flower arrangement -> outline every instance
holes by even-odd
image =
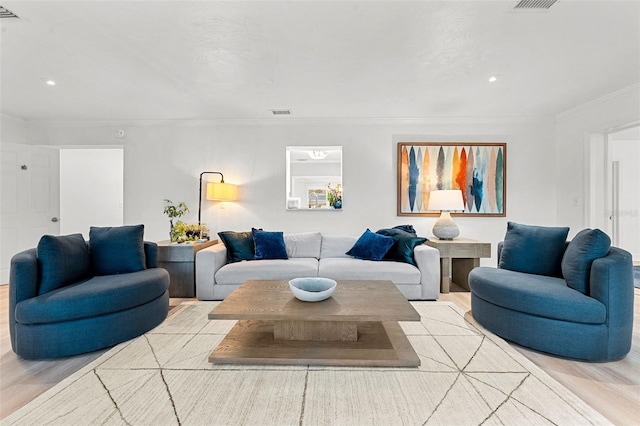
[[[337,184],[335,188],[332,187],[330,182],[327,185],[328,192],[327,190],[327,198],[329,202],[330,206],[335,207],[333,208],[340,209],[342,206],[342,188],[341,184]]]
[[[165,199],[165,205],[163,213],[169,217],[170,221],[170,236],[171,242],[176,242],[180,243],[188,241],[197,241],[200,237],[202,231],[208,231],[208,229],[205,225],[193,224],[188,224],[179,220],[174,224],[174,219],[179,218],[190,211],[184,202],[179,202],[176,206],[171,200]]]

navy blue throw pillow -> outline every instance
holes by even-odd
[[[395,241],[392,237],[390,237],[374,233],[367,228],[350,250],[345,253],[358,259],[379,261],[383,259],[385,255],[389,250]]]
[[[90,227],[90,252],[91,264],[94,275],[98,276],[119,274],[135,272],[146,269],[143,237],[144,235],[144,225],[133,225],[131,226],[109,227]]]
[[[288,259],[286,248],[283,236],[283,232],[270,232],[252,228],[252,232],[255,250],[255,255],[254,259],[258,260],[263,259]]]
[[[570,242],[565,250],[561,265],[563,276],[568,286],[584,294],[589,295],[589,288],[591,264],[594,260],[605,256],[609,252],[611,241],[608,235],[598,229],[593,230],[588,228],[579,232]]]
[[[395,241],[394,243],[384,257],[383,260],[397,261],[411,264],[417,267],[415,260],[413,251],[416,246],[422,244],[427,240],[426,238],[418,237],[413,234],[403,230],[397,226],[391,229],[381,229],[376,232],[379,234],[392,237]]]
[[[41,295],[65,286],[71,284],[75,283],[90,277],[91,273],[89,250],[87,245],[82,235],[80,233],[64,236],[59,236],[45,235],[41,237],[36,250],[39,266],[41,270],[41,280],[38,294]]]
[[[227,258],[229,263],[239,262],[245,260],[253,260],[255,255],[254,242],[252,232],[247,231],[245,232],[223,231],[225,232],[219,232],[218,235],[227,249]]]
[[[559,277],[561,276],[561,264],[565,248],[566,239],[569,231],[569,227],[549,227],[525,225],[512,222],[508,222],[507,229],[499,262],[499,268],[520,272]]]

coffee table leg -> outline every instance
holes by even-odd
[[[357,327],[357,322],[337,321],[274,321],[274,340],[279,341],[357,341],[358,336]]]

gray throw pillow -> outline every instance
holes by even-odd
[[[39,293],[41,295],[65,286],[71,284],[75,283],[90,277],[91,273],[89,251],[88,247],[82,235],[80,233],[64,236],[59,236],[45,235],[40,239],[36,251],[41,274]]]
[[[505,236],[499,264],[499,268],[521,272],[549,276],[561,277],[561,264],[565,248],[566,239],[569,231],[569,227],[549,227],[526,225],[508,221],[507,231]]]
[[[564,254],[561,265],[563,276],[568,286],[584,294],[589,295],[589,282],[591,265],[595,259],[606,256],[610,248],[611,240],[605,233],[598,229],[584,229],[577,234],[569,244]]]

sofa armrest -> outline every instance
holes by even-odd
[[[148,241],[144,241],[144,248],[146,263],[146,268],[149,269],[158,267],[158,247],[156,243]]]
[[[196,253],[196,297],[200,300],[213,300],[214,295],[213,290],[215,283],[215,275],[219,269],[227,263],[227,251],[224,244],[219,243],[201,250]]]
[[[440,254],[439,250],[425,244],[414,247],[414,257],[421,274],[422,298],[424,300],[434,300],[438,299],[440,290]]]
[[[12,257],[10,267],[9,294],[9,327],[12,347],[15,351],[15,343],[16,338],[15,333],[15,315],[16,305],[20,302],[38,296],[38,264],[35,247],[17,254]]]

